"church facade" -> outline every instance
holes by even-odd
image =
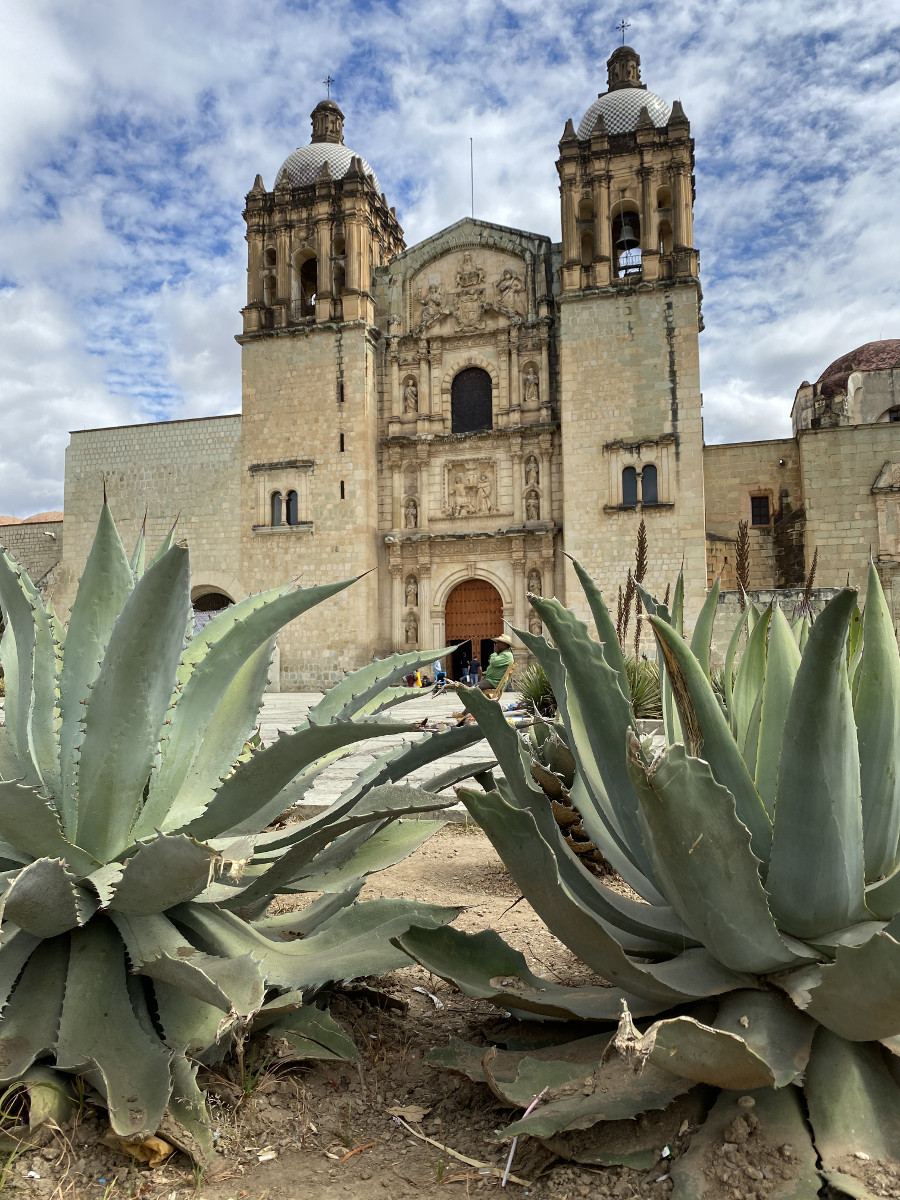
[[[103,481],[126,544],[147,512],[153,537],[176,518],[191,550],[195,606],[211,609],[295,578],[303,585],[362,575],[351,588],[282,631],[277,676],[282,688],[326,686],[348,670],[392,651],[460,644],[460,660],[507,626],[541,631],[526,594],[555,595],[581,613],[584,605],[568,556],[581,562],[613,598],[633,557],[638,523],[645,520],[650,546],[649,586],[661,588],[684,568],[687,614],[696,614],[712,573],[732,585],[737,521],[751,522],[754,587],[789,588],[801,585],[816,546],[822,583],[832,565],[864,572],[865,524],[900,558],[893,458],[899,427],[885,398],[897,365],[890,353],[830,388],[804,384],[795,403],[795,438],[704,449],[698,353],[702,325],[698,251],[693,244],[693,144],[685,112],[644,87],[637,53],[622,46],[609,58],[607,87],[558,143],[562,240],[467,218],[410,248],[370,165],[343,143],[343,113],[330,99],[315,107],[311,142],[288,156],[268,191],[259,175],[246,199],[247,303],[242,312],[242,415],[72,433],[68,455],[61,559],[47,580],[64,613],[90,547]],[[830,442],[862,427],[860,479],[880,455],[877,494],[854,483],[861,515],[837,523],[819,486],[836,468]]]

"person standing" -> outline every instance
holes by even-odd
[[[490,657],[482,679],[477,685],[480,690],[487,690],[495,688],[499,685],[508,667],[514,662],[514,658],[511,647],[511,638],[504,633],[493,638],[494,650]]]

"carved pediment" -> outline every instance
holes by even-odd
[[[522,260],[504,252],[484,248],[453,251],[427,265],[410,282],[410,332],[431,337],[473,333],[505,323],[521,324],[529,310],[526,269]]]
[[[886,461],[872,486],[872,493],[889,492],[900,492],[900,456],[898,458]]]

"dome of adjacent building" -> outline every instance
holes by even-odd
[[[354,156],[360,160],[364,174],[369,177],[377,192],[382,191],[373,170],[367,161],[351,149],[340,143],[321,141],[297,149],[289,155],[280,168],[276,177],[275,186],[285,183],[299,187],[313,184],[326,161],[333,179],[342,179],[348,174]]]
[[[900,339],[890,339],[867,343],[843,355],[830,364],[822,373],[817,381],[819,394],[824,396],[833,395],[845,391],[849,376],[856,371],[875,371],[900,368]]]
[[[585,113],[577,129],[578,139],[585,139],[590,137],[598,118],[602,114],[608,134],[616,134],[635,131],[642,108],[646,106],[653,124],[658,127],[666,126],[673,106],[661,97],[643,88],[620,87],[600,95]]]

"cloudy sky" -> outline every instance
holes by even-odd
[[[619,39],[614,27],[624,14],[650,90],[682,101],[696,140],[696,244],[700,248],[706,330],[700,340],[707,441],[724,441],[785,435],[794,390],[839,354],[869,340],[900,336],[900,154],[900,19],[882,0],[695,0],[610,7],[606,0],[268,0],[259,6],[221,0],[3,0],[0,71],[0,511],[21,516],[62,505],[63,452],[68,429],[238,411],[240,406],[239,315],[245,283],[242,201],[258,170],[269,188],[286,153],[309,140],[309,114],[332,74],[349,145],[371,162],[412,243],[468,213],[470,135],[475,140],[476,216],[560,238],[554,158],[566,118],[578,119],[605,84],[605,61]]]

